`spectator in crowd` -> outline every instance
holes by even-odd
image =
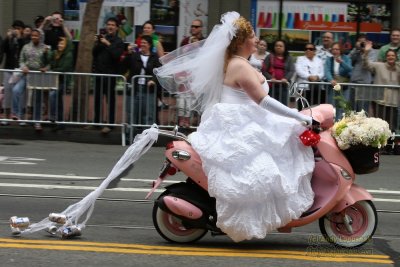
[[[203,24],[202,20],[198,19],[196,19],[192,21],[190,28],[190,36],[185,37],[181,42],[180,46],[182,46],[199,41],[203,40],[204,38],[203,34],[202,33],[203,28]]]
[[[365,46],[365,52],[363,55],[363,63],[369,70],[373,72],[374,76],[374,84],[385,85],[394,85],[398,86],[400,83],[400,68],[398,56],[397,51],[390,49],[386,51],[385,58],[385,62],[371,62],[369,59],[369,54],[372,49],[372,42],[368,41]],[[379,96],[377,99],[383,99],[385,105],[392,107],[397,107],[397,113],[393,117],[388,120],[394,129],[398,124],[400,113],[400,107],[398,106],[399,92],[398,90],[390,88],[385,88],[383,91],[383,97]]]
[[[312,105],[321,103],[325,102],[325,91],[320,89],[319,85],[309,85],[308,82],[317,82],[321,81],[324,76],[324,68],[322,60],[316,56],[316,49],[315,45],[311,43],[307,43],[305,46],[305,55],[298,57],[295,65],[298,87],[303,89],[303,95],[308,101]]]
[[[44,19],[44,17],[40,15],[38,15],[34,20],[34,22],[35,28],[39,29],[43,23]]]
[[[159,36],[155,34],[155,26],[153,22],[151,21],[146,21],[142,26],[142,31],[141,35],[137,38],[135,42],[136,46],[140,49],[141,41],[142,36],[149,36],[153,39],[152,51],[158,55],[158,57],[162,57],[164,54],[164,49],[162,44],[160,40],[159,41]]]
[[[127,80],[131,81],[132,77],[136,75],[149,75],[153,77],[149,79],[143,78],[134,79],[133,88],[134,86],[133,96],[131,91],[128,91],[127,102],[126,104],[128,116],[128,122],[138,124],[150,125],[156,122],[157,117],[156,116],[156,87],[160,87],[156,78],[153,72],[153,69],[161,66],[158,56],[152,51],[153,41],[151,37],[147,35],[141,37],[140,52],[134,52],[133,44],[128,46],[128,54],[125,58],[122,64],[124,67],[125,73],[128,73]],[[135,117],[131,117],[133,112]],[[134,103],[130,102],[133,98]],[[131,110],[132,104],[134,109]]]
[[[374,78],[373,83],[379,85],[399,85],[400,83],[399,77],[400,71],[400,65],[395,63],[398,63],[397,55],[395,50],[390,49],[386,51],[385,58],[384,62],[375,62],[371,61],[369,55],[372,51],[372,42],[367,41],[365,45],[365,49],[362,58],[364,66],[374,74]]]
[[[316,53],[317,57],[321,59],[324,65],[327,59],[327,58],[332,56],[331,52],[331,48],[334,41],[334,37],[332,33],[330,32],[325,32],[322,36],[322,44],[316,46]]]
[[[69,72],[73,71],[73,48],[72,41],[65,37],[61,37],[58,45],[58,49],[54,51],[48,51],[46,59],[46,63],[49,67],[49,70],[55,72]],[[50,99],[50,121],[64,121],[64,108],[63,99],[64,91],[68,83],[67,77],[63,75],[59,75],[59,88],[56,90],[51,90],[49,95]],[[54,129],[62,129],[63,127],[61,124]]]
[[[0,36],[0,66],[3,61],[4,50],[3,47],[3,39],[1,35]]]
[[[29,25],[25,25],[23,32],[22,38],[24,39],[24,43],[26,44],[30,42],[31,40],[32,27]]]
[[[400,61],[400,29],[398,28],[391,30],[390,39],[391,40],[390,43],[383,46],[379,49],[378,56],[378,61],[383,62],[386,60],[386,53],[389,49],[395,51],[397,55],[397,57]]]
[[[51,46],[51,50],[57,50],[58,48],[58,44],[60,37],[66,37],[72,41],[72,37],[67,27],[65,26],[63,18],[61,13],[57,11],[56,11],[51,14],[51,15],[46,17],[43,22],[39,28],[44,31],[44,43],[47,45]]]
[[[293,76],[295,72],[294,61],[290,55],[285,41],[281,40],[278,40],[273,43],[273,47],[271,53],[266,57],[264,61],[262,73],[268,79],[266,80],[271,80],[270,87],[270,95],[284,104],[288,104],[288,83],[290,83]]]
[[[64,23],[63,16],[60,12],[56,11],[51,14],[51,15],[44,18],[43,22],[39,28],[44,32],[44,43],[50,46],[52,50],[57,50],[59,41],[61,37],[66,37],[72,41],[72,36],[68,29]],[[45,105],[44,108],[44,113],[47,114],[48,112],[48,92],[44,92],[43,96]]]
[[[182,127],[189,128],[190,126],[190,121],[192,114],[192,107],[194,99],[193,95],[190,93],[182,93],[178,94],[176,102],[178,119],[178,125]],[[200,19],[196,19],[192,21],[190,31],[191,36],[185,37],[181,42],[181,46],[200,41],[204,39],[202,32],[203,23]],[[180,91],[183,92],[185,91],[184,87],[181,84]]]
[[[336,91],[334,92],[333,88],[336,84],[341,83],[348,83],[350,80],[352,70],[352,66],[350,58],[347,55],[343,54],[343,48],[339,42],[333,42],[331,49],[332,57],[327,58],[324,69],[325,77],[327,81],[331,83],[332,88],[327,88],[328,103],[334,103],[334,97],[338,94]],[[343,93],[343,97],[348,101],[350,101],[350,89],[346,86],[342,86],[341,92]],[[336,114],[336,119],[338,120],[342,118],[343,109],[337,105],[340,104],[335,100]]]
[[[263,63],[265,59],[269,54],[269,53],[267,50],[267,42],[264,40],[260,38],[257,44],[257,51],[250,56],[249,61],[252,66],[256,69],[261,72]]]
[[[21,50],[25,43],[22,36],[23,30],[25,26],[23,22],[19,20],[15,20],[12,25],[12,27],[8,30],[5,38],[2,43],[3,50],[5,56],[4,69],[8,69],[13,70],[19,68],[19,58]],[[14,75],[13,72],[4,72],[3,75],[4,95],[3,106],[6,119],[11,119],[12,94],[13,88],[17,81],[20,76],[16,71]],[[3,120],[2,125],[8,125],[9,123]],[[21,126],[25,125],[25,123],[20,122]],[[16,115],[12,117],[16,119],[18,118]],[[25,110],[25,105],[23,107]]]
[[[26,92],[26,76],[29,72],[33,70],[39,71],[45,71],[45,64],[44,59],[48,49],[47,46],[40,42],[41,31],[37,29],[33,29],[31,36],[31,42],[25,45],[22,49],[19,62],[23,75],[16,84],[13,88],[13,113],[17,115],[17,119],[23,118],[24,114],[24,108],[26,104],[25,98]],[[37,121],[41,120],[42,102],[42,90],[34,90],[33,93],[34,104],[33,119]],[[41,123],[35,123],[34,126],[36,131],[42,131]]]
[[[124,42],[117,36],[118,26],[118,21],[114,18],[109,18],[106,23],[106,35],[95,35],[95,44],[92,51],[93,55],[93,69],[94,73],[105,74],[118,74],[118,70],[117,65],[119,64],[119,60],[124,50]],[[115,95],[116,77],[96,76],[95,82],[94,103],[94,123],[100,123],[105,119],[101,117],[103,113],[102,111],[103,95],[105,95],[107,99],[107,105],[108,122],[112,124],[115,122]],[[101,132],[105,134],[111,132],[111,127],[104,127]],[[90,126],[85,128],[91,128]]]
[[[153,41],[152,52],[156,53],[160,59],[164,54],[164,49],[162,43],[162,36],[155,34],[155,26],[153,22],[151,21],[146,21],[142,26],[142,31],[141,35],[137,38],[135,43],[138,51],[140,50],[141,40],[142,36],[146,36],[146,35],[151,37]],[[157,93],[157,108],[160,109],[167,109],[168,105],[163,102],[162,101],[162,88],[158,88]]]
[[[364,84],[371,84],[373,81],[373,75],[371,71],[363,64],[362,56],[365,51],[365,46],[368,40],[366,34],[360,34],[358,37],[354,48],[350,51],[349,56],[351,60],[353,68],[350,80],[351,83]],[[354,92],[355,94],[355,108],[358,112],[363,108],[367,113],[369,109],[369,99],[370,101],[372,96],[366,88],[355,88]],[[377,61],[377,52],[375,49],[371,49],[371,50],[368,54],[369,61],[373,62]]]

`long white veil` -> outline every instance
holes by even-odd
[[[166,55],[160,58],[160,60],[163,66],[154,70],[155,73],[162,87],[172,93],[190,93],[194,95],[196,99],[196,109],[202,112],[220,100],[224,75],[223,70],[224,66],[225,52],[236,32],[235,21],[241,16],[236,12],[227,12],[221,16],[221,24],[215,26],[207,39],[181,47]]]

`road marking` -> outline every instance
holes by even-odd
[[[0,164],[9,165],[35,165],[38,164],[34,161],[45,161],[46,159],[33,158],[21,157],[14,157],[0,156]],[[32,161],[34,162],[29,162]]]
[[[276,250],[273,249],[269,250],[264,249],[260,250],[255,249],[251,250],[246,249],[212,248],[194,247],[156,246],[136,244],[105,243],[95,242],[68,241],[36,240],[30,240],[8,239],[0,238],[0,248],[6,248],[29,249],[56,250],[73,251],[97,252],[130,254],[161,255],[184,256],[202,256],[225,257],[258,258],[282,259],[327,262],[352,262],[365,263],[394,264],[388,255],[371,254],[371,249],[368,254],[348,253],[352,251],[344,250],[342,254],[333,248],[331,253],[319,253],[304,251]]]
[[[48,190],[55,189],[63,189],[84,190],[94,190],[98,188],[99,187],[87,186],[76,186],[60,185],[38,184],[27,184],[5,183],[0,183],[0,187],[7,187],[28,188],[35,188]],[[108,191],[113,191],[132,192],[150,192],[150,187],[149,189],[139,188],[123,188],[119,187],[121,188],[117,188],[105,189]],[[165,191],[162,189],[156,189],[156,191],[154,191],[159,193]]]
[[[0,176],[10,176],[27,177],[31,177],[52,178],[64,178],[68,179],[87,180],[103,180],[106,178],[104,177],[83,176],[69,175],[63,175],[45,174],[25,173],[5,172],[0,172]],[[155,179],[154,180],[150,179],[145,179],[127,178],[123,178],[120,180],[124,181],[128,181],[147,182],[152,183]],[[182,181],[169,180],[166,180],[162,183],[177,183]]]
[[[372,201],[377,202],[387,202],[400,203],[400,199],[391,199],[377,198],[373,198]]]

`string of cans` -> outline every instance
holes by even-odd
[[[60,234],[62,238],[68,238],[76,236],[81,236],[83,230],[79,226],[75,225],[66,225],[68,218],[65,214],[55,213],[50,213],[48,219],[52,222],[63,225],[62,227],[58,227],[55,225],[50,226],[46,231],[52,235]],[[12,216],[10,219],[10,226],[12,235],[20,235],[23,230],[27,229],[30,225],[30,221],[28,217],[22,217]]]

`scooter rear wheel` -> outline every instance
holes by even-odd
[[[341,247],[349,248],[361,246],[369,241],[374,234],[377,226],[378,220],[376,209],[373,203],[368,200],[364,200],[355,203],[347,208],[341,213],[331,213],[319,219],[319,224],[320,230],[326,240],[331,243]],[[343,214],[345,215],[349,221],[352,232],[346,227]]]
[[[156,201],[153,208],[153,223],[157,231],[162,237],[168,241],[178,243],[189,243],[194,242],[202,238],[208,231],[204,229],[186,229],[182,223],[182,220],[178,218],[173,215],[161,210]],[[159,198],[169,194],[164,192]]]

